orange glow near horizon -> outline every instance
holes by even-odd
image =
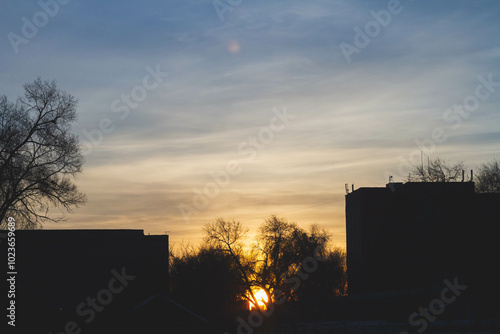
[[[253,290],[254,295],[257,300],[258,307],[262,310],[266,310],[267,308],[268,297],[266,293],[263,289]],[[248,304],[249,310],[257,309],[256,308],[256,307],[252,301],[249,301]]]

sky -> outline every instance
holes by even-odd
[[[253,234],[264,220],[274,214],[307,227],[314,222],[330,232],[335,245],[345,246],[345,183],[352,190],[361,187],[382,187],[392,175],[395,182],[406,179],[410,165],[420,163],[421,156],[463,162],[471,169],[500,157],[500,1],[432,1],[428,0],[352,1],[255,1],[245,0],[187,1],[115,1],[43,0],[39,1],[2,1],[0,13],[0,93],[13,100],[24,93],[22,86],[38,77],[52,81],[78,99],[78,119],[73,128],[80,139],[87,163],[75,182],[89,199],[85,206],[75,209],[66,222],[46,224],[44,228],[90,228],[143,229],[146,234],[169,234],[171,244],[198,244],[203,236],[202,227],[218,217],[243,222]]]

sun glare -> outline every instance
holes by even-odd
[[[267,308],[268,297],[266,293],[263,289],[253,290],[254,295],[257,300],[257,303],[260,309],[262,310],[266,310]],[[249,301],[249,310],[257,309],[256,308],[256,307],[252,301]]]

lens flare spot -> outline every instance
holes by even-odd
[[[230,53],[235,54],[239,53],[241,48],[240,49],[240,44],[238,43],[239,42],[234,40],[230,42],[229,43],[227,47],[227,48]]]

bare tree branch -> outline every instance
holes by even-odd
[[[482,164],[477,173],[475,187],[476,185],[476,191],[482,193],[500,193],[500,168],[497,160],[490,161],[492,162]]]
[[[206,234],[205,239],[206,244],[216,249],[222,250],[228,253],[233,259],[243,281],[248,295],[243,297],[250,300],[260,312],[259,304],[253,290],[256,284],[254,280],[251,280],[251,269],[244,265],[243,240],[249,229],[245,227],[239,222],[233,221],[225,221],[224,219],[218,218],[212,223],[210,223],[203,228]]]
[[[428,159],[427,164],[423,164],[418,166],[414,166],[411,171],[409,176],[408,181],[421,182],[456,182],[461,181],[462,177],[462,172],[465,168],[464,164],[461,161],[453,165],[446,162],[444,159],[437,158],[435,159]]]

